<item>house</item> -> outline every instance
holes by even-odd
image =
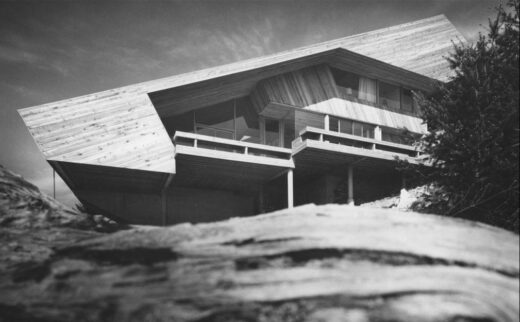
[[[399,191],[403,182],[396,168],[395,156],[417,164],[419,151],[407,141],[402,129],[419,136],[426,131],[412,98],[412,91],[431,92],[437,82],[447,81],[452,73],[444,57],[453,47],[452,41],[464,39],[444,15],[430,18],[275,54],[19,110],[21,116],[39,148],[49,163],[88,209],[137,224],[167,225],[182,222],[212,221],[235,216],[246,216],[307,203],[358,203],[373,200]]]

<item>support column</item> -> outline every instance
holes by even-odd
[[[53,167],[53,198],[56,199],[56,178],[55,174],[56,172]]]
[[[353,172],[353,167],[354,166],[350,165],[348,167],[348,199],[347,201],[348,205],[354,206],[354,198]]]
[[[287,207],[290,208],[288,209],[293,208],[294,204],[293,197],[294,199],[293,182],[293,170],[291,169],[289,169],[287,173],[287,196],[288,202]]]
[[[171,182],[173,178],[173,174],[169,174],[161,191],[161,204],[162,220],[162,224],[163,226],[167,226],[168,222],[167,218],[168,216],[167,201],[168,203],[168,189]]]

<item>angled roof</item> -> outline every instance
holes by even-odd
[[[343,51],[351,53],[387,67],[388,72],[394,70],[409,74],[411,78],[447,81],[452,73],[444,58],[452,48],[452,41],[465,40],[443,14],[434,17],[300,48],[220,66],[164,78],[19,110],[20,114],[37,144],[47,160],[93,164],[170,173],[175,173],[173,161],[174,148],[157,112],[158,108],[150,98],[151,93],[173,89],[176,94],[191,94],[201,87],[196,85],[209,82],[225,84],[234,77],[236,82],[243,82],[235,79],[238,75],[264,77],[281,72],[273,66],[290,65],[295,68],[304,64],[321,63]]]

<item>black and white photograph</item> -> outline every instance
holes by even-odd
[[[9,0],[0,0],[0,322],[163,322],[520,322],[519,122],[519,0]]]

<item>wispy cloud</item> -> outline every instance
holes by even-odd
[[[37,68],[55,73],[64,77],[70,76],[70,69],[61,58],[63,53],[61,53],[55,49],[51,45],[47,45],[39,41],[32,39],[25,39],[18,35],[13,33],[11,33],[0,45],[0,63],[17,64],[25,64]]]
[[[169,62],[188,61],[194,61],[198,68],[208,67],[241,60],[264,55],[275,51],[278,46],[276,38],[270,20],[266,18],[258,23],[254,23],[241,25],[237,25],[234,31],[220,30],[213,30],[205,28],[194,28],[186,32],[181,39],[174,39],[166,37],[160,37],[154,41],[154,45],[156,45],[158,50],[165,53],[165,57]]]

